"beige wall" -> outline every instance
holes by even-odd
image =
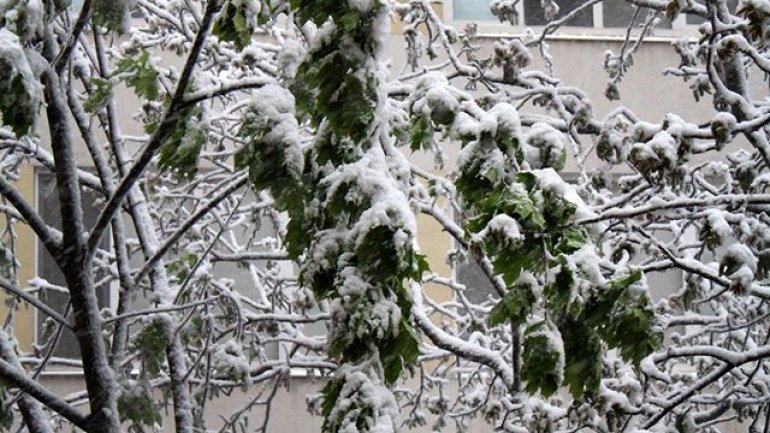
[[[14,227],[16,235],[15,244],[15,259],[20,265],[17,278],[20,285],[25,286],[28,281],[35,277],[36,249],[36,239],[32,230],[27,226],[17,222]],[[25,302],[19,301],[14,312],[14,334],[19,343],[22,350],[31,351],[35,332],[35,319],[34,310]],[[35,191],[35,168],[29,165],[23,165],[19,171],[19,178],[15,186],[28,202],[34,204],[36,196]],[[0,320],[4,322],[8,312],[9,295],[3,291],[0,295]],[[0,215],[0,230],[5,228],[6,221]]]

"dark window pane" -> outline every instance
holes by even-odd
[[[40,173],[37,178],[38,184],[38,208],[42,218],[47,223],[57,228],[61,228],[61,222],[57,190],[54,176],[49,173]],[[65,279],[54,260],[42,244],[38,241],[38,266],[37,275],[52,284],[62,287],[66,287]],[[64,328],[62,334],[54,351],[54,356],[68,358],[80,358],[80,351],[74,333]],[[94,224],[99,214],[99,210],[95,205],[97,196],[92,191],[84,190],[83,194],[84,210],[84,219],[87,226]],[[54,290],[47,290],[43,298],[46,304],[59,313],[64,314],[69,294]],[[49,316],[39,311],[37,317],[37,326],[38,344],[44,344],[45,323]],[[101,307],[109,307],[109,290],[102,290],[97,292],[97,298]],[[102,247],[107,247],[109,243],[109,237],[105,235]],[[98,274],[95,279],[100,280]]]
[[[497,20],[490,11],[490,0],[455,0],[453,3],[453,17],[455,20],[466,21],[495,21]]]
[[[697,25],[704,23],[707,20],[701,16],[689,14],[686,17],[686,24]],[[731,13],[735,13],[738,5],[738,0],[727,0],[727,4],[728,8]],[[701,2],[695,2],[697,3],[704,4],[701,0]]]
[[[456,264],[456,279],[458,283],[465,285],[466,288],[465,293],[467,299],[473,303],[478,304],[488,299],[489,295],[496,295],[494,287],[482,270],[475,262],[471,261]]]
[[[603,21],[604,27],[611,28],[627,28],[628,25],[635,12],[635,7],[624,0],[606,0],[602,3]],[[643,8],[638,15],[635,21],[635,25],[639,26],[644,24],[650,12],[650,9]],[[671,29],[671,22],[662,13],[658,16],[659,22],[656,28]]]
[[[543,8],[540,0],[522,0],[524,3],[524,21],[527,26],[535,26],[544,25],[548,23],[545,17]],[[567,26],[593,27],[593,16],[592,7],[587,7],[566,23]],[[558,0],[559,12],[554,19],[561,18],[585,3],[585,0]]]

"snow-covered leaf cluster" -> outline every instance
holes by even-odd
[[[176,432],[268,430],[276,392],[299,370],[319,379],[321,392],[307,399],[328,433],[393,432],[412,427],[470,431],[483,421],[504,432],[610,432],[719,431],[730,422],[753,432],[770,429],[770,352],[769,107],[765,97],[749,90],[770,73],[770,6],[763,0],[723,1],[629,1],[635,11],[624,41],[596,61],[607,70],[606,97],[618,101],[637,52],[662,16],[690,15],[704,20],[697,37],[674,42],[668,76],[681,77],[696,99],[715,108],[707,123],[677,112],[646,120],[620,105],[599,119],[586,93],[556,78],[547,37],[566,23],[555,0],[541,3],[549,25],[515,38],[480,38],[476,26],[459,31],[443,23],[430,0],[84,0],[77,10],[64,0],[0,0],[0,287],[9,294],[0,341],[0,430],[23,424],[31,432],[69,431],[73,426],[90,433],[151,430],[172,422]],[[62,366],[83,372],[85,390],[64,396],[53,393],[37,378]],[[22,240],[31,232],[58,272],[29,280]],[[35,173],[53,178],[59,220],[49,218],[28,191]],[[31,348],[17,334],[27,305],[47,317]],[[239,389],[251,396],[214,418],[210,403]],[[496,0],[489,7],[502,22],[518,25],[517,2]],[[439,257],[427,257],[420,247],[441,233],[452,246]],[[66,332],[76,344],[80,360],[58,356]],[[403,66],[385,57],[387,44],[405,44]],[[446,260],[456,272],[432,273],[429,264]],[[391,33],[392,20],[399,20],[404,39]],[[66,305],[51,304],[52,293],[65,297]],[[467,284],[462,269],[479,277]],[[432,155],[435,167],[416,162]]]

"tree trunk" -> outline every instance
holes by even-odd
[[[26,426],[30,433],[53,433],[50,422],[50,417],[44,411],[41,404],[32,397],[25,393],[21,393],[18,398],[18,406],[24,420]],[[0,357],[9,364],[23,371],[23,368],[13,347],[9,337],[4,331],[0,329]]]
[[[88,253],[77,168],[69,122],[66,112],[66,103],[60,90],[59,77],[50,69],[45,72],[44,78],[46,107],[55,166],[55,172],[62,224],[63,247],[56,260],[65,278],[73,309],[74,329],[80,350],[91,413],[89,417],[89,433],[115,433],[121,431],[118,418],[115,377],[108,363],[106,346],[102,333],[102,322],[94,285],[92,268]]]

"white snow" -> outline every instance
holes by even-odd
[[[547,123],[536,123],[531,127],[526,136],[523,143],[522,148],[525,160],[532,169],[541,169],[551,167],[557,170],[563,169],[566,152],[569,143],[565,135]]]
[[[498,214],[492,218],[484,229],[475,235],[483,239],[494,234],[501,235],[507,244],[511,247],[515,247],[521,244],[524,238],[523,234],[521,232],[519,223],[516,220],[505,214]]]

